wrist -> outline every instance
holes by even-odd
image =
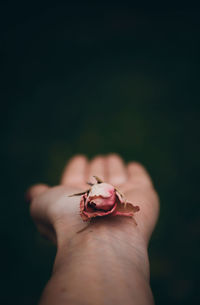
[[[154,304],[149,282],[149,265],[147,253],[147,248],[140,237],[138,231],[132,223],[121,217],[114,217],[111,219],[105,219],[98,220],[88,226],[87,229],[79,233],[73,234],[70,238],[62,239],[62,243],[58,243],[58,249],[52,276],[43,294],[40,305],[63,304],[94,304],[101,305],[106,303],[119,305],[123,303],[126,304]]]
[[[86,260],[92,256],[101,257],[109,260],[109,255],[116,255],[117,259],[120,264],[129,264],[138,270],[145,279],[149,280],[149,263],[147,251],[147,246],[141,235],[137,226],[131,218],[123,217],[103,217],[95,219],[90,223],[83,223],[83,229],[75,232],[69,236],[65,231],[60,232],[60,236],[58,239],[58,249],[54,267],[54,270],[64,266],[69,259],[69,256],[75,255],[81,260]]]

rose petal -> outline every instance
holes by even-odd
[[[112,215],[115,216],[134,216],[134,213],[140,210],[139,206],[135,206],[130,203],[127,202],[126,204],[124,203],[119,202],[117,205],[117,207]]]
[[[88,196],[85,203],[85,210],[87,210],[90,206],[91,203],[94,203],[95,205],[95,209],[99,210],[103,210],[106,211],[111,210],[117,200],[117,198],[115,192],[113,192],[111,196],[106,198],[101,196]]]
[[[80,205],[80,212],[82,213],[84,211],[85,205],[85,201],[87,197],[87,194],[85,194],[81,196]]]
[[[80,214],[83,220],[86,221],[90,219],[91,218],[98,216],[104,216],[109,215],[113,213],[117,207],[117,201],[111,210],[107,211],[103,212],[105,211],[97,211],[99,210],[91,212],[90,212],[86,210],[82,209],[83,203],[84,198],[81,203],[81,210]]]
[[[105,197],[103,198],[108,198],[113,195],[113,194],[115,191],[114,187],[112,185],[105,183],[99,183],[101,184],[96,184],[92,186],[90,191],[89,193],[89,197],[100,196]]]
[[[119,191],[116,190],[116,196],[117,196],[120,203],[123,203],[124,201],[121,194],[120,195]]]

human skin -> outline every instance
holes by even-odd
[[[139,305],[154,304],[149,282],[149,262],[147,250],[150,237],[157,221],[159,209],[159,201],[149,175],[142,165],[133,161],[126,166],[122,160],[116,153],[106,156],[97,156],[90,162],[82,155],[76,156],[69,161],[63,173],[60,185],[55,187],[39,184],[32,187],[28,190],[26,195],[30,203],[30,211],[33,219],[40,233],[56,244],[57,252],[51,277],[44,290],[39,305],[80,305],[111,305],[132,304]],[[86,182],[92,180],[94,174],[104,181],[113,185],[123,192],[128,201],[140,207],[140,211],[134,215],[135,222],[131,217],[119,216],[108,216],[95,218],[89,223],[83,221],[80,216],[80,197],[69,197],[69,195],[88,189]]]

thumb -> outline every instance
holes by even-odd
[[[28,189],[25,194],[25,199],[27,203],[31,202],[34,198],[38,196],[48,189],[49,189],[49,186],[45,184],[38,184],[34,185],[29,188]]]

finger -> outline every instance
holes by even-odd
[[[127,168],[129,183],[130,181],[132,185],[137,186],[152,186],[152,181],[148,173],[144,167],[140,164],[136,162],[132,162],[128,164]]]
[[[61,181],[61,184],[72,186],[80,186],[85,185],[87,172],[88,168],[88,162],[86,157],[82,155],[78,155],[74,157],[68,162],[68,163],[65,169],[64,170]]]
[[[32,186],[26,191],[25,196],[25,200],[28,202],[32,201],[36,196],[38,196],[44,192],[48,189],[49,189],[49,186],[45,184],[37,184]]]
[[[123,160],[116,154],[112,154],[107,157],[106,169],[107,167],[108,182],[116,186],[125,183],[127,179],[127,175],[125,166]]]
[[[107,180],[106,179],[105,170],[105,157],[101,156],[97,156],[90,162],[89,167],[88,173],[88,177],[87,181],[92,182],[94,182],[94,177],[92,176],[96,176],[98,177],[103,181]]]

